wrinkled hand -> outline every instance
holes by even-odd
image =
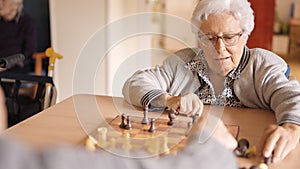
[[[202,101],[198,98],[198,96],[193,93],[189,93],[189,94],[182,96],[173,96],[167,95],[166,98],[166,107],[168,107],[168,109],[174,110],[182,114],[186,114],[187,116],[191,116],[195,114],[201,115],[203,110],[203,105]]]
[[[296,148],[297,144],[299,143],[300,135],[300,126],[294,124],[288,123],[286,123],[281,126],[275,125],[270,125],[265,131],[265,141],[262,153],[264,157],[270,157],[272,154],[272,162],[276,162],[281,160],[285,158],[292,150]]]

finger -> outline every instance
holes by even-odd
[[[202,115],[204,107],[203,103],[200,99],[199,101],[199,108],[197,113],[200,117]]]
[[[285,138],[281,137],[278,141],[275,148],[273,152],[272,162],[274,162],[274,163],[280,160],[282,160],[282,154],[284,150],[285,148],[286,150],[287,140]]]
[[[193,107],[193,109],[191,113],[192,116],[196,114],[198,114],[199,111],[201,106],[200,106],[198,102],[197,101]]]
[[[286,146],[283,151],[281,155],[281,159],[283,159],[287,156],[289,152],[296,148],[297,143],[291,142],[292,141],[287,141]]]
[[[265,128],[264,133],[261,138],[260,141],[259,145],[262,145],[259,147],[262,147],[262,151],[258,153],[261,155],[265,157],[267,156],[264,154],[264,148],[268,139],[272,132],[274,132],[275,128],[276,130],[277,125],[271,124],[272,125],[267,125],[269,126]]]
[[[179,112],[184,114],[187,110],[186,103],[186,98],[185,97],[181,97],[180,101],[180,105],[179,108],[180,106]]]
[[[270,137],[266,137],[266,141],[263,149],[263,153],[264,157],[269,157],[271,156],[274,149],[276,145],[278,140],[279,140],[280,136],[281,135],[277,134],[278,133],[274,131],[268,136]]]

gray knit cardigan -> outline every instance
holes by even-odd
[[[241,60],[243,68],[240,73],[240,77],[234,81],[233,88],[235,94],[241,102],[244,107],[264,109],[274,110],[278,124],[289,122],[300,125],[300,86],[297,80],[290,80],[286,78],[285,73],[287,70],[287,63],[274,53],[259,48],[249,49],[246,46],[245,49],[249,51],[249,55],[246,59],[244,56]],[[186,66],[190,61],[200,59],[201,49],[196,49],[187,48],[178,51],[170,56],[164,61],[162,66],[158,66],[138,71],[125,82],[123,89],[123,95],[126,101],[134,105],[142,107],[150,104],[158,99],[161,94],[168,93],[174,96],[184,95],[188,93],[194,93],[201,85],[197,73],[190,70]]]

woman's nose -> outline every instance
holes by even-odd
[[[214,46],[216,50],[219,54],[222,54],[226,49],[226,47],[222,39],[223,38],[218,38]]]

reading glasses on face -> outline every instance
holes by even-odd
[[[200,32],[198,32],[198,37],[200,41],[202,44],[207,46],[208,41],[209,41],[214,45],[216,45],[219,39],[223,40],[222,41],[227,47],[236,45],[239,41],[240,37],[243,35],[243,31],[241,31],[241,32],[233,34],[231,34],[220,36],[208,34],[205,35]]]

